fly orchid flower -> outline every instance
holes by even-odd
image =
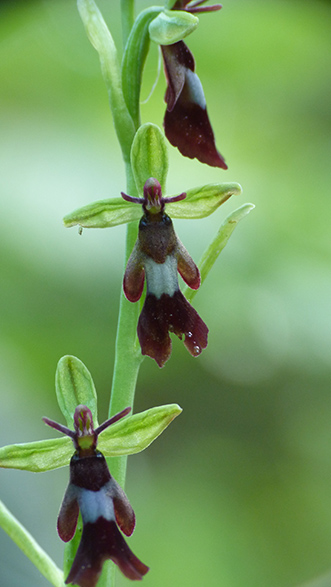
[[[195,71],[194,57],[184,42],[181,40],[173,44],[161,45],[165,73],[167,80],[167,87],[165,95],[165,100],[167,107],[164,119],[165,134],[170,143],[179,149],[182,155],[192,158],[196,158],[201,162],[216,167],[227,169],[226,162],[216,148],[214,135],[207,112],[205,98],[201,82]],[[185,0],[177,0],[171,10],[181,10],[192,13],[205,12],[219,10],[221,5],[205,7],[200,6],[205,0],[190,3]]]
[[[98,436],[102,431],[129,413],[129,407],[105,422],[94,431],[92,414],[89,408],[79,404],[74,413],[74,431],[47,418],[43,418],[45,423],[70,437],[73,441],[75,452],[70,461],[70,480],[59,513],[57,527],[60,538],[65,542],[71,541],[75,533],[79,511],[82,515],[83,527],[82,537],[71,568],[65,583],[71,583],[84,587],[95,587],[102,570],[103,563],[109,558],[117,564],[124,575],[131,580],[140,580],[150,569],[134,555],[126,543],[118,527],[128,536],[132,534],[135,524],[135,515],[126,495],[120,486],[110,474],[103,454],[96,448]]]
[[[135,198],[122,193],[122,197],[127,201],[142,204],[144,213],[139,224],[138,238],[127,264],[123,282],[124,293],[129,301],[134,302],[140,300],[146,276],[147,288],[146,298],[138,323],[137,332],[142,354],[151,356],[161,368],[169,358],[171,353],[171,340],[168,332],[172,332],[180,338],[185,335],[184,344],[192,356],[198,356],[207,345],[208,328],[198,314],[179,290],[177,271],[191,289],[198,289],[200,285],[200,275],[197,267],[187,251],[176,235],[170,218],[164,211],[166,203],[179,201],[186,197],[185,193],[169,198],[162,197],[161,184],[152,177],[144,184],[144,198]]]

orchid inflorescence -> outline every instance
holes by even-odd
[[[228,169],[224,159],[217,149],[201,82],[195,71],[194,57],[183,39],[195,30],[199,22],[196,14],[219,11],[221,4],[202,6],[206,0],[167,0],[165,8],[153,6],[140,13],[132,24],[125,11],[127,29],[122,66],[118,62],[116,48],[110,32],[93,0],[77,0],[78,8],[90,40],[99,53],[102,71],[107,87],[115,126],[127,172],[127,192],[121,192],[121,196],[95,202],[69,214],[63,219],[66,227],[78,225],[80,231],[84,228],[107,228],[127,223],[126,267],[123,280],[123,295],[120,310],[113,384],[109,413],[114,414],[113,406],[128,406],[97,427],[97,398],[92,378],[85,366],[75,357],[65,356],[59,362],[56,374],[56,392],[59,405],[68,427],[43,417],[45,424],[66,435],[62,438],[4,447],[0,451],[0,466],[41,472],[70,464],[70,479],[60,510],[57,527],[61,540],[75,545],[81,530],[82,534],[77,551],[72,547],[67,557],[70,563],[65,577],[31,541],[25,551],[34,563],[56,587],[63,587],[63,581],[84,587],[114,587],[114,575],[111,570],[103,571],[104,563],[110,558],[128,579],[140,580],[150,569],[132,553],[121,533],[132,535],[136,517],[122,486],[125,481],[124,457],[147,448],[182,410],[175,404],[151,408],[145,412],[128,416],[133,404],[135,386],[142,357],[148,355],[162,368],[171,356],[171,332],[178,336],[193,357],[199,356],[208,343],[208,327],[190,303],[237,224],[254,206],[246,204],[228,216],[202,258],[199,268],[177,236],[173,224],[173,218],[198,219],[210,215],[232,196],[242,193],[237,183],[215,183],[188,189],[178,195],[164,196],[168,162],[166,138],[182,155],[213,167]],[[151,40],[160,47],[167,85],[165,94],[166,110],[163,123],[165,137],[157,125],[140,123],[140,94],[142,74]],[[17,525],[7,519],[8,533],[16,540]],[[112,463],[113,476],[109,471],[106,457],[120,457]],[[179,289],[178,273],[188,287],[188,291]],[[27,533],[20,527],[24,542]],[[141,300],[141,313],[137,303]]]

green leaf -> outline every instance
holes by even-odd
[[[170,203],[166,205],[166,211],[169,216],[173,218],[196,219],[206,217],[212,213],[222,204],[233,195],[240,195],[242,191],[241,186],[237,183],[223,183],[221,184],[211,184],[187,190],[185,199],[174,203]]]
[[[151,40],[160,45],[168,45],[173,44],[183,39],[196,29],[200,19],[186,11],[179,11],[165,10],[153,19],[149,26],[149,32]]]
[[[143,450],[149,446],[182,411],[182,409],[176,404],[170,404],[153,408],[126,418],[114,424],[100,434],[98,441],[98,447],[105,456],[116,456],[134,454]]]
[[[84,207],[78,209],[64,217],[64,224],[67,228],[77,225],[87,228],[102,228],[113,227],[124,223],[128,223],[140,219],[142,215],[141,207],[136,204],[125,201],[120,197],[110,199],[97,201]]]
[[[163,9],[155,6],[142,11],[136,18],[126,45],[122,65],[122,84],[125,101],[136,128],[140,126],[140,103],[139,105],[141,87],[142,73],[150,45],[149,26],[151,22]]]
[[[221,225],[221,226],[216,236],[203,255],[199,264],[199,268],[201,277],[201,284],[203,283],[219,255],[226,245],[232,233],[239,222],[242,219],[255,207],[253,204],[245,204],[237,209],[228,216]],[[190,302],[198,290],[192,290],[186,286],[183,291],[183,293]]]
[[[73,454],[74,450],[72,440],[67,436],[62,438],[52,439],[22,444],[18,444],[6,446],[0,449],[0,467],[5,468],[11,468],[36,472],[43,472],[68,465]]]
[[[73,428],[73,418],[76,407],[81,404],[85,405],[91,410],[95,429],[98,425],[97,420],[97,396],[92,377],[85,365],[77,358],[69,355],[68,355],[61,358],[57,367],[55,380],[56,388],[56,393],[59,406],[67,422],[68,428]]]
[[[60,570],[54,562],[35,540],[22,524],[17,520],[0,500],[0,526],[8,535],[36,567],[45,578],[55,587],[65,587],[63,572]]]
[[[162,193],[165,194],[165,186],[168,169],[168,157],[166,141],[163,134],[157,125],[146,123],[139,128],[134,139],[131,150],[131,164],[139,196],[142,197],[144,185],[147,180],[152,177],[158,180],[161,185]]]
[[[113,115],[115,129],[122,149],[124,159],[128,164],[130,149],[135,130],[133,122],[124,99],[122,88],[121,75],[115,43],[100,11],[93,0],[77,0],[77,4],[79,12],[86,30],[87,35],[92,45],[98,51],[102,74],[107,88],[111,110]]]

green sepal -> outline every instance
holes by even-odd
[[[151,40],[160,45],[171,45],[183,39],[196,29],[199,22],[199,18],[185,11],[164,10],[157,17],[153,19],[149,26],[149,34]]]
[[[222,204],[233,195],[240,195],[242,191],[241,186],[237,183],[224,183],[220,184],[211,184],[187,190],[185,199],[178,202],[166,204],[166,212],[171,218],[193,219],[197,219],[205,217],[211,214]]]
[[[81,404],[86,406],[91,410],[95,429],[98,425],[97,416],[97,397],[95,388],[91,374],[83,363],[77,358],[73,356],[67,355],[60,359],[57,366],[55,381],[56,393],[57,398],[60,409],[65,418],[69,428],[73,429],[73,418],[76,407]]]
[[[152,408],[125,418],[114,424],[101,433],[98,439],[98,449],[106,456],[117,456],[134,454],[142,451],[148,447],[183,410],[176,404],[170,404]]]
[[[65,227],[69,228],[78,225],[85,228],[104,228],[113,227],[118,225],[135,221],[140,219],[142,215],[142,210],[137,204],[126,202],[120,197],[101,200],[80,208],[65,216],[63,220]]]
[[[201,279],[201,286],[219,255],[226,245],[233,231],[238,224],[255,206],[252,204],[245,204],[237,209],[228,216],[221,225],[217,234],[203,255],[198,265],[199,267]],[[186,286],[183,291],[183,293],[187,299],[190,303],[198,291],[193,290]]]
[[[62,438],[51,439],[27,443],[10,445],[0,448],[0,467],[5,468],[10,468],[24,470],[28,470],[32,472],[43,472],[68,465],[74,452],[72,440],[67,436]]]
[[[150,45],[149,26],[151,22],[164,8],[154,6],[142,11],[137,17],[131,30],[125,49],[122,64],[122,86],[125,101],[136,128],[140,126],[140,103],[139,105],[141,87],[142,73]]]
[[[168,170],[168,155],[166,142],[163,134],[157,125],[150,123],[146,123],[139,128],[134,138],[131,150],[131,165],[139,197],[142,197],[144,185],[147,180],[152,177],[158,180],[161,185],[162,193],[165,193],[166,178]]]
[[[139,220],[142,215],[142,210],[137,204],[126,202],[121,198],[114,198],[97,201],[74,211],[64,217],[64,223],[67,228],[77,225],[87,228],[106,228]],[[166,211],[172,218],[195,219],[206,217],[212,213],[232,195],[241,195],[241,186],[236,183],[224,183],[222,184],[211,184],[187,190],[185,200],[173,203],[166,204]],[[139,141],[134,149],[137,155],[136,175],[141,190],[144,184],[144,178],[149,171],[157,171],[156,165],[146,163],[145,170],[139,169],[139,150],[144,147]],[[155,130],[150,128],[144,139],[147,143],[148,133],[151,139],[150,147],[157,142],[153,136]],[[166,173],[163,173],[162,181],[165,182]],[[156,174],[146,177],[154,177],[160,181]],[[163,163],[167,166],[167,160]]]
[[[165,429],[182,410],[176,403],[152,408],[125,418],[114,424],[101,433],[98,439],[98,449],[106,456],[112,457],[133,454],[140,452],[149,446]],[[0,467],[27,470],[34,472],[42,472],[62,467],[68,465],[74,452],[72,440],[68,437],[52,439],[23,444],[9,445],[0,449]],[[71,422],[69,427],[73,427]]]

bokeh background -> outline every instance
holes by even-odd
[[[149,358],[144,361],[138,381],[136,411],[175,401],[183,407],[183,413],[147,451],[129,459],[127,492],[137,514],[137,527],[129,545],[152,569],[144,580],[145,587],[331,587],[331,306],[330,89],[330,3],[322,0],[224,0],[221,13],[201,15],[199,29],[186,42],[194,52],[218,146],[229,166],[227,173],[183,158],[170,146],[169,195],[210,182],[239,181],[244,194],[229,201],[211,217],[200,221],[175,221],[177,233],[197,261],[225,216],[244,202],[253,202],[257,208],[238,226],[194,303],[210,328],[209,346],[196,361],[176,338],[172,358],[161,371]],[[106,417],[112,374],[117,314],[123,267],[125,228],[82,232],[62,228],[62,215],[92,201],[118,195],[125,187],[124,173],[96,53],[87,40],[73,0],[8,1],[0,3],[0,160],[1,220],[0,359],[1,445],[50,437],[41,416],[62,420],[53,391],[56,363],[63,354],[77,355],[91,371],[99,394],[100,421]],[[63,546],[56,533],[56,517],[68,478],[68,469],[41,474],[4,470],[0,472],[1,498],[61,566]],[[0,529],[0,582],[3,587],[45,587],[48,583]],[[165,83],[162,71],[155,92],[142,108],[143,120],[162,125]],[[120,47],[119,1],[99,0],[99,5]],[[155,80],[158,60],[157,48],[152,46],[145,73],[142,98],[146,99]],[[138,0],[137,10],[149,4]],[[119,587],[129,582],[119,577]]]

